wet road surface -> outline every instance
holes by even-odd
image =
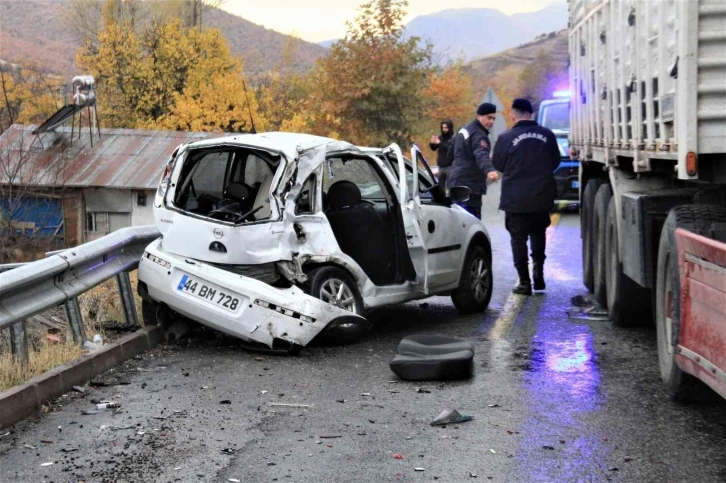
[[[669,401],[659,383],[654,328],[618,329],[606,321],[568,318],[572,297],[584,293],[580,281],[580,241],[577,214],[559,214],[549,232],[546,293],[527,298],[509,295],[515,279],[506,232],[493,196],[487,199],[485,219],[494,243],[495,290],[490,309],[484,314],[459,316],[448,298],[440,297],[374,312],[370,317],[376,326],[368,339],[348,347],[311,347],[297,357],[277,357],[244,352],[235,340],[203,329],[179,344],[163,346],[98,378],[123,384],[66,395],[51,406],[51,411],[0,433],[0,482],[156,481],[165,482],[287,481],[300,482],[374,481],[629,482],[726,482],[726,402],[706,392],[695,402],[685,404]],[[475,341],[475,376],[471,381],[451,383],[399,383],[388,367],[400,338],[412,333],[441,333]],[[471,422],[434,428],[428,424],[446,407],[474,416]],[[116,398],[122,409],[82,416],[82,410],[93,409],[92,398]]]

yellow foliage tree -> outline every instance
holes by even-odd
[[[45,73],[36,65],[28,63],[20,63],[11,68],[7,67],[11,64],[0,65],[0,134],[13,123],[28,124],[40,124],[49,118],[58,108],[58,88],[62,83],[60,79],[55,76]]]
[[[251,130],[250,111],[259,130],[264,126],[264,120],[259,116],[254,92],[245,93],[241,61],[231,58],[227,42],[217,29],[200,30],[196,28],[185,28],[181,20],[174,19],[168,22],[153,22],[135,29],[130,24],[108,21],[103,31],[99,33],[97,46],[88,45],[77,54],[77,63],[88,70],[96,77],[98,86],[99,108],[104,124],[116,127],[209,130],[242,132]]]

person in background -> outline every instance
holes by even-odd
[[[454,126],[452,120],[446,120],[441,123],[441,133],[439,136],[433,135],[430,142],[430,150],[437,152],[438,182],[440,188],[445,197],[448,193],[448,188],[447,183],[450,164],[447,156],[450,149],[454,130]]]
[[[496,107],[489,103],[483,103],[476,109],[476,118],[460,130],[454,138],[454,148],[453,163],[449,171],[449,187],[460,186],[468,187],[471,191],[470,199],[460,205],[469,212],[481,220],[482,195],[486,194],[488,181],[496,181],[500,178],[490,161],[491,143],[489,139],[489,132],[493,125],[496,118]]]
[[[527,242],[529,237],[533,266],[534,290],[545,290],[543,270],[546,244],[546,230],[551,222],[549,213],[553,205],[556,194],[556,184],[553,173],[560,163],[560,154],[556,137],[552,131],[531,120],[533,110],[530,102],[525,99],[514,99],[512,107],[514,126],[499,136],[493,154],[492,161],[493,167],[502,173],[502,185],[499,209],[505,212],[505,226],[510,235],[514,265],[518,273],[519,283],[512,291],[517,294],[532,295],[527,252]]]

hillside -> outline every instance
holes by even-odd
[[[433,14],[416,17],[405,26],[408,34],[430,40],[435,45],[434,52],[445,61],[461,58],[466,62],[503,51],[524,43],[542,34],[567,28],[568,12],[567,4],[558,3],[538,11],[521,14],[507,15],[497,10],[485,8],[455,9],[444,10]]]
[[[567,30],[560,30],[559,32],[553,33],[511,49],[473,61],[466,66],[474,81],[474,87],[477,95],[484,95],[487,84],[495,76],[505,85],[515,81],[527,65],[532,62],[543,52],[548,53],[558,69],[566,69],[568,58],[568,43]]]
[[[30,60],[37,62],[46,70],[70,77],[79,73],[75,67],[75,54],[80,45],[63,19],[69,5],[69,0],[0,0],[0,59],[7,61]],[[223,11],[216,9],[205,14],[204,25],[220,29],[229,42],[232,53],[242,58],[247,72],[256,73],[267,71],[282,58],[283,50],[293,37],[278,33]],[[324,55],[327,50],[318,45],[300,40],[295,40],[294,65],[296,69],[304,69],[312,65],[316,59]]]

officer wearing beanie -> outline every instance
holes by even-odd
[[[471,190],[471,195],[468,201],[460,204],[469,212],[481,220],[482,195],[486,194],[487,188],[487,181],[495,181],[499,179],[499,175],[490,162],[491,143],[489,139],[489,131],[492,127],[496,118],[496,107],[489,103],[483,103],[476,109],[476,118],[460,130],[455,138],[453,163],[449,173],[449,187],[466,186]]]
[[[534,290],[545,290],[543,268],[545,257],[546,229],[550,224],[550,210],[553,206],[556,193],[556,184],[553,173],[560,163],[559,147],[553,132],[531,120],[533,110],[530,102],[525,99],[515,99],[512,106],[514,126],[500,135],[493,153],[492,165],[503,174],[500,204],[499,209],[505,212],[505,226],[510,235],[514,264],[519,276],[519,283],[512,292],[530,296],[532,293],[527,252],[527,242],[529,238],[533,265]]]

